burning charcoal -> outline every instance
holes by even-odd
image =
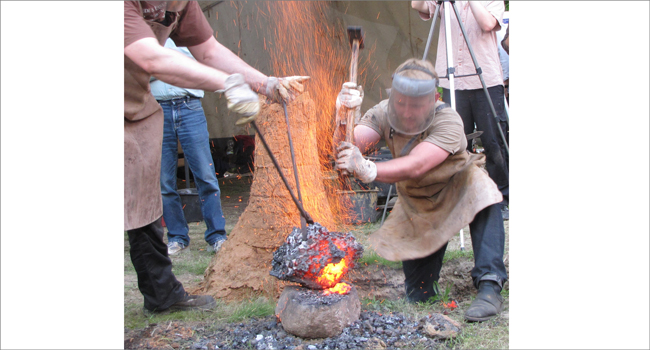
[[[335,287],[347,272],[363,254],[363,248],[350,233],[330,232],[318,223],[306,227],[307,233],[306,239],[303,239],[303,232],[298,228],[294,228],[287,238],[285,243],[274,252],[273,257],[271,275],[279,279],[295,282],[312,289],[323,289]]]

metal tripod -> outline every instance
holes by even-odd
[[[509,155],[509,147],[502,129],[497,114],[483,78],[481,68],[478,64],[471,45],[470,45],[466,31],[454,0],[445,0],[443,1],[436,1],[437,4],[425,50],[423,60],[427,57],[435,25],[436,25],[442,3],[449,3],[454,10],[458,22],[477,73],[457,76],[454,75],[455,70],[454,65],[452,47],[451,43],[450,16],[450,6],[444,6],[445,26],[445,37],[447,65],[447,75],[439,78],[448,78],[450,83],[450,95],[451,107],[456,111],[454,80],[456,78],[478,75],[491,110],[494,117],[497,121],[497,127],[507,154]],[[506,114],[506,123],[509,124],[509,119]]]

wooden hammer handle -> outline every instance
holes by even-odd
[[[359,48],[360,44],[358,39],[354,39],[352,46],[352,56],[350,68],[350,82],[357,83],[358,60],[359,52]],[[353,109],[346,109],[346,134],[345,141],[353,144],[354,138],[354,118],[355,114]]]
[[[360,44],[358,39],[354,39],[356,40],[353,40],[352,49],[352,56],[350,68],[350,77],[349,81],[352,82],[356,84],[357,82],[357,77],[359,49]]]

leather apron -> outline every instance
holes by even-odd
[[[134,229],[150,224],[162,216],[162,200],[160,184],[161,161],[164,117],[163,110],[151,93],[149,83],[150,75],[131,60],[125,54],[124,59],[125,72],[124,81],[124,224],[124,230]],[[161,47],[177,25],[179,17],[177,13],[168,13],[169,26],[154,22],[148,22]]]
[[[493,181],[482,167],[485,163],[485,156],[481,154],[472,154],[463,149],[457,153],[451,155],[442,163],[419,178],[396,182],[398,197],[393,209],[381,228],[369,237],[370,246],[381,256],[392,261],[410,260],[425,257],[437,251],[456,234],[470,223],[478,212],[491,205],[502,201],[502,195]],[[391,138],[390,129],[385,131],[384,139],[394,157],[406,155],[431,132],[431,128],[421,135],[409,136],[394,133]]]

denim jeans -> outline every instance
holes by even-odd
[[[474,285],[477,289],[480,281],[487,280],[496,281],[502,288],[508,277],[503,260],[505,241],[505,231],[501,214],[501,204],[494,204],[480,211],[469,225],[475,263],[471,273]],[[447,244],[446,244],[437,251],[426,257],[418,259],[403,261],[403,270],[405,274],[405,287],[408,300],[412,302],[423,302],[436,295],[433,284],[438,281]],[[445,286],[441,286],[442,292]]]
[[[183,213],[181,199],[177,191],[178,142],[179,140],[184,153],[184,158],[193,174],[196,184],[201,205],[202,214],[207,227],[205,234],[205,241],[211,245],[218,241],[226,239],[225,220],[221,206],[220,191],[210,150],[209,137],[206,120],[200,99],[191,97],[186,97],[171,100],[159,101],[164,111],[164,132],[162,148],[161,171],[161,188],[163,204],[163,217],[168,230],[168,242],[181,242],[187,246],[190,242],[188,225]]]
[[[492,113],[490,106],[483,89],[467,90],[455,90],[456,110],[463,120],[464,126],[464,131],[466,135],[474,132],[474,124],[476,124],[476,129],[483,132],[480,138],[485,151],[486,159],[486,169],[490,177],[497,185],[504,197],[503,204],[508,204],[509,196],[509,158],[504,146],[498,127],[502,129],[504,136],[508,143],[508,125],[506,121],[503,86],[499,85],[488,88],[489,95],[499,119],[499,124]],[[443,101],[450,105],[450,89],[443,89]],[[472,144],[468,141],[468,151],[471,151]]]
[[[138,287],[144,297],[144,307],[149,310],[165,310],[184,297],[185,291],[182,285],[176,278],[172,271],[172,263],[168,255],[167,247],[163,240],[164,232],[160,218],[154,222],[143,227],[127,231],[129,240],[131,260],[136,271],[138,280]]]

